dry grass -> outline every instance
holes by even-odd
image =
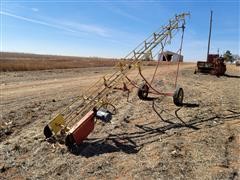
[[[58,69],[78,68],[93,67],[103,67],[101,66],[107,67],[114,66],[115,64],[118,60],[114,59],[98,58],[73,57],[67,56],[62,56],[40,55],[29,54],[15,53],[1,53],[0,64],[0,71],[30,71],[37,70]]]
[[[102,66],[106,67],[115,66],[113,65],[117,62],[116,61],[108,60],[98,60],[95,59],[91,60],[10,60],[12,61],[6,60],[0,60],[0,71],[29,71],[38,70],[57,69],[62,69],[77,68],[96,67],[102,67]]]
[[[0,130],[0,175],[6,179],[54,179],[58,178],[67,179],[76,179],[80,177],[84,179],[120,179],[124,177],[130,179],[239,179],[240,112],[240,96],[233,92],[239,92],[240,79],[232,77],[219,77],[208,75],[194,74],[194,65],[183,66],[180,72],[181,76],[178,81],[185,93],[184,106],[176,107],[172,102],[172,98],[157,97],[151,94],[154,100],[142,101],[137,98],[137,89],[133,90],[127,102],[127,94],[121,91],[113,92],[109,98],[113,96],[118,98],[114,102],[118,112],[113,116],[112,123],[105,123],[97,121],[94,131],[82,145],[76,146],[76,150],[70,151],[62,144],[44,141],[43,128],[57,112],[63,109],[83,92],[93,82],[102,77],[108,72],[108,68],[91,68],[71,70],[59,70],[28,72],[11,72],[1,73],[2,82],[2,108],[1,120],[4,124]],[[176,67],[166,66],[157,74],[154,86],[161,90],[170,87],[175,79],[172,79]],[[144,74],[148,78],[152,77],[154,67],[146,67]],[[238,71],[230,71],[229,74],[238,75]],[[229,70],[236,67],[229,65]],[[169,83],[163,83],[159,80],[163,80]],[[152,109],[154,103],[156,110]]]
[[[38,70],[59,69],[81,68],[98,67],[111,67],[115,65],[121,60],[118,59],[99,58],[97,57],[82,57],[64,56],[42,55],[31,54],[17,53],[11,53],[1,52],[0,61],[0,71],[31,71]],[[149,66],[156,65],[156,61],[145,61],[144,64],[145,65]],[[161,64],[170,64],[165,62],[161,62]]]

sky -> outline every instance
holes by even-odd
[[[186,26],[183,45],[183,53],[185,61],[206,60],[209,25],[210,10],[213,10],[213,23],[210,53],[218,53],[223,54],[226,50],[230,50],[234,54],[240,54],[240,4],[239,0],[151,0],[147,1],[141,0],[134,0],[130,1],[124,0],[87,1],[75,0],[24,0],[1,0],[0,6],[1,26],[1,51],[61,55],[96,57],[105,57],[122,58],[135,48],[135,47],[160,27],[167,24],[169,19],[182,12],[190,12],[191,16],[186,19]],[[166,50],[178,50],[180,41],[173,40]]]

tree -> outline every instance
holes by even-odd
[[[226,62],[230,62],[233,63],[234,59],[232,54],[228,49],[224,54],[223,56]]]

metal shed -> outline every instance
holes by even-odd
[[[177,62],[179,60],[181,62],[183,62],[183,56],[173,52],[169,51],[165,51],[159,54],[159,60],[162,61],[166,61],[170,62],[169,61],[173,62]]]

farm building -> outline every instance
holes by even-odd
[[[162,61],[168,61],[177,62],[179,60],[181,62],[183,62],[183,56],[173,52],[169,51],[166,51],[159,54],[159,60]]]

